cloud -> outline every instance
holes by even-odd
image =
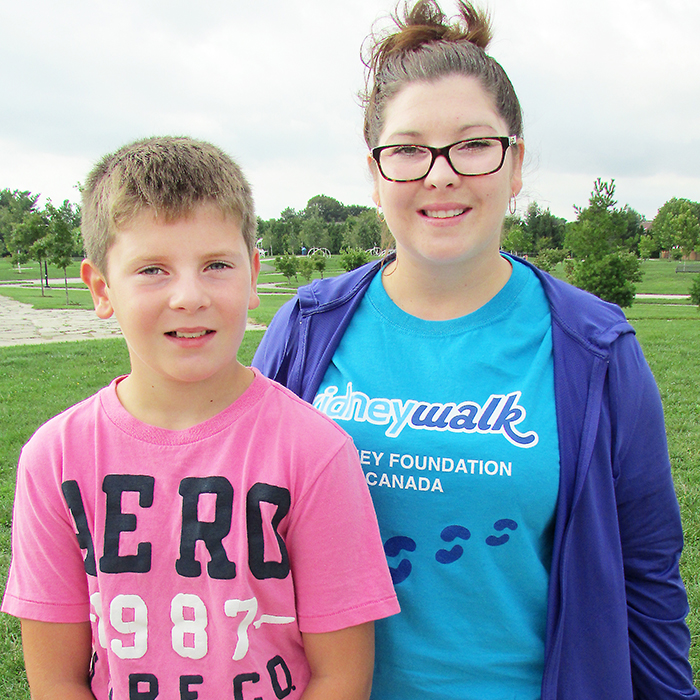
[[[681,188],[675,195],[700,198],[700,182],[695,164],[700,153],[700,85],[687,78],[700,72],[700,55],[696,47],[696,35],[700,22],[700,5],[683,0],[658,3],[641,0],[618,0],[615,4],[596,0],[576,6],[545,0],[525,5],[511,1],[497,5],[495,55],[502,62],[518,90],[525,112],[526,144],[534,154],[541,172],[536,184],[543,200],[549,199],[559,214],[569,217],[562,198],[582,186],[588,177],[588,186],[575,201],[585,204],[595,177],[616,178],[619,196],[627,192],[629,204],[651,218],[673,191],[672,186]]]
[[[195,5],[184,0],[122,0],[117,3],[82,0],[38,1],[31,3],[5,3],[0,10],[0,82],[0,187],[28,189],[58,201],[77,198],[74,187],[99,157],[129,141],[152,134],[188,134],[213,141],[239,160],[253,183],[260,215],[269,219],[288,206],[301,209],[309,198],[321,192],[347,203],[371,203],[357,94],[364,80],[359,48],[376,19],[393,10],[394,0],[356,0],[352,3],[332,3],[325,0],[259,0],[253,4],[216,0]],[[508,72],[523,104],[529,164],[526,192],[559,215],[572,218],[571,203],[586,203],[595,177],[616,178],[620,198],[650,218],[668,197],[676,195],[700,200],[700,178],[695,172],[700,152],[700,102],[700,54],[695,47],[700,5],[693,0],[667,0],[663,4],[646,0],[592,0],[583,6],[551,0],[490,0],[496,35],[490,50]],[[454,1],[442,5],[447,14],[455,11]]]

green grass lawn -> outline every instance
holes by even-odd
[[[85,286],[81,288],[69,288],[67,302],[65,288],[54,287],[44,290],[43,296],[39,287],[18,287],[5,285],[0,287],[0,294],[14,299],[20,302],[29,304],[36,309],[93,309],[92,299],[88,290]]]
[[[636,330],[658,383],[665,409],[669,447],[677,493],[681,507],[686,543],[681,568],[688,591],[691,611],[688,621],[692,633],[691,663],[698,679],[700,671],[700,404],[697,379],[700,375],[700,315],[697,308],[688,304],[640,303],[625,311]],[[128,371],[128,358],[122,339],[111,339],[0,348],[0,579],[3,589],[9,559],[11,510],[16,462],[21,447],[41,423],[107,384],[113,377]],[[28,700],[17,622],[4,614],[0,619],[0,697]],[[637,290],[652,293],[686,293],[673,290],[676,278],[681,277],[690,285],[693,275],[675,275],[675,264],[664,261],[649,261],[652,265],[649,286]],[[276,310],[290,294],[261,294],[261,307],[249,313],[252,319],[267,324]],[[248,365],[263,332],[248,331],[239,355],[240,360]],[[658,289],[662,277],[668,286]]]
[[[688,620],[692,638],[691,657],[696,683],[700,683],[700,391],[698,381],[700,374],[700,316],[695,308],[695,318],[630,318],[658,385],[664,406],[668,443],[675,484],[683,521],[685,544],[681,565],[681,571],[688,593],[690,609]]]
[[[255,309],[249,311],[248,316],[251,322],[263,325],[268,326],[276,312],[285,301],[293,298],[293,294],[269,294],[259,293],[260,305]]]
[[[21,283],[30,282],[38,282],[39,276],[39,266],[36,261],[32,261],[22,264],[20,271],[17,266],[13,265],[9,257],[0,257],[0,282],[16,282]],[[79,277],[80,264],[81,260],[76,258],[73,262],[67,269],[67,278],[73,278]],[[63,281],[64,277],[64,271],[60,268],[50,265],[48,266],[49,278]]]
[[[636,284],[636,293],[659,294],[689,294],[691,285],[698,273],[679,273],[675,271],[679,263],[675,261],[657,259],[642,261],[643,280]]]

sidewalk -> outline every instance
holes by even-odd
[[[41,310],[33,309],[31,305],[22,303],[0,294],[0,347],[8,346],[115,337],[123,337],[115,318],[103,320],[98,318],[94,312],[83,309],[69,309]],[[259,326],[248,323],[248,329],[264,330],[265,326]]]

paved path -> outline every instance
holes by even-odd
[[[115,319],[100,320],[92,310],[76,309],[36,310],[30,305],[19,302],[0,294],[0,347],[5,346],[116,337],[121,337],[121,332]],[[662,295],[638,294],[638,298],[654,298],[679,299],[688,298],[688,295]],[[248,323],[248,329],[266,330],[264,326]]]
[[[19,302],[0,294],[0,347],[5,346],[114,337],[121,337],[121,332],[115,319],[100,320],[94,312],[83,309],[36,310],[30,305]],[[249,324],[248,329],[263,329],[266,327]]]

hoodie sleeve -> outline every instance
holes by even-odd
[[[636,699],[700,698],[692,683],[692,670],[688,660],[690,637],[685,618],[689,611],[686,593],[679,571],[679,563],[683,542],[683,534],[679,508],[674,489],[668,452],[661,399],[653,375],[633,334],[625,334],[613,344],[609,377],[613,448],[613,463],[627,602],[632,677]]]

